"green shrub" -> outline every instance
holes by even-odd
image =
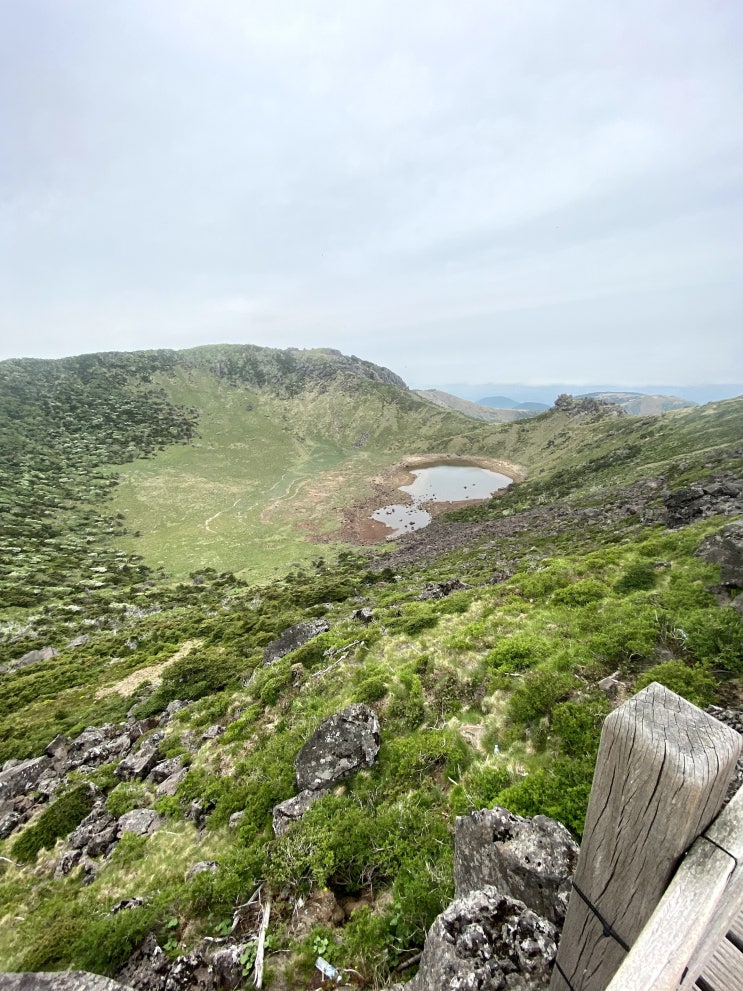
[[[111,792],[106,801],[106,810],[117,819],[126,813],[141,807],[146,804],[149,793],[141,782],[120,782]]]
[[[425,718],[425,712],[424,699],[421,680],[419,676],[410,672],[403,672],[398,683],[393,686],[393,696],[389,703],[388,712],[389,720],[396,722],[401,729],[414,729],[421,725]]]
[[[599,744],[604,719],[611,710],[609,702],[603,698],[577,702],[564,702],[553,707],[551,718],[551,731],[553,739],[561,753],[569,757],[595,757]]]
[[[609,594],[609,589],[604,583],[594,578],[586,578],[559,589],[553,595],[551,601],[556,604],[571,606],[582,606],[594,601],[601,600]]]
[[[520,671],[531,667],[546,659],[552,650],[550,641],[543,637],[525,633],[518,633],[503,639],[498,642],[495,647],[486,654],[485,660],[488,665],[498,670],[505,672]]]
[[[454,786],[449,796],[450,806],[454,815],[464,815],[474,810],[492,807],[498,795],[512,783],[512,774],[504,764],[480,763],[468,769],[462,776],[459,784]]]
[[[614,585],[615,591],[621,594],[651,589],[655,586],[657,579],[657,573],[653,564],[646,562],[637,562],[627,567]]]
[[[95,799],[93,790],[89,785],[81,783],[68,791],[53,802],[41,815],[37,821],[26,829],[15,841],[11,849],[11,857],[22,863],[29,863],[34,861],[39,851],[43,848],[51,850],[57,841],[74,830],[92,809]]]
[[[568,696],[575,686],[575,677],[568,672],[541,670],[526,673],[513,692],[508,702],[508,715],[516,723],[527,724],[549,714],[556,703]]]
[[[392,789],[399,790],[420,786],[425,778],[438,770],[446,777],[456,778],[468,765],[471,759],[471,752],[459,734],[447,729],[443,730],[426,729],[413,732],[406,736],[383,740],[379,757],[379,771]]]
[[[353,702],[370,704],[383,698],[388,694],[388,689],[384,679],[380,676],[372,676],[362,681],[355,690],[353,696]]]
[[[714,668],[722,668],[736,674],[743,674],[743,618],[733,608],[713,608],[705,610],[694,610],[684,620],[682,625],[687,651],[697,660],[711,664]]]
[[[636,693],[654,681],[663,685],[695,705],[703,708],[713,702],[716,696],[717,682],[705,666],[690,666],[678,659],[657,665],[644,672],[637,680],[634,686]]]
[[[549,767],[537,769],[516,783],[503,790],[497,797],[497,802],[516,814],[529,817],[540,814],[555,818],[569,828],[579,840],[582,835],[586,811],[592,783],[595,763],[593,759],[564,758],[553,762]]]

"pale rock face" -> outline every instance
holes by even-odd
[[[540,815],[530,819],[516,816],[500,806],[457,818],[455,826],[455,852],[454,861],[455,895],[460,897],[489,884],[513,898],[522,901],[534,911],[558,925],[563,921],[579,849],[569,832],[561,823]]]

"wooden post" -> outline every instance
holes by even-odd
[[[676,991],[680,988],[691,991],[698,977],[715,965],[714,958],[725,945],[725,934],[735,926],[743,899],[743,871],[736,868],[737,863],[743,864],[743,789],[741,789],[702,836],[697,839],[682,862],[653,914],[609,985],[606,991]],[[740,986],[729,980],[713,985],[719,988]],[[743,967],[743,955],[738,956]]]
[[[628,952],[614,936],[604,936],[604,926],[596,911],[625,945],[631,948],[664,893],[683,853],[719,812],[741,748],[741,735],[655,682],[608,716],[603,727],[581,849],[550,991],[604,991]]]

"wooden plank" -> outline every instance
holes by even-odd
[[[735,868],[737,856],[743,861],[743,790],[741,790],[707,830],[708,839],[700,836],[684,859],[655,911],[610,983],[606,991],[674,991],[678,987],[690,989],[711,956],[715,953],[739,910],[742,872]]]
[[[743,947],[743,908],[742,908],[731,925],[729,931],[732,938],[736,940],[741,947]],[[741,864],[741,868],[743,868],[743,861]]]
[[[695,982],[735,922],[743,902],[743,789],[739,789],[731,801],[706,832],[707,837],[721,848],[731,865],[741,865],[732,872],[729,882],[719,901],[718,906],[703,938],[696,947],[690,944],[687,972],[682,986],[687,989]],[[698,842],[710,846],[707,840],[701,838]]]
[[[570,984],[555,966],[550,986],[551,991],[604,991],[627,953],[615,939],[604,936],[602,922],[578,894],[578,888],[628,946],[632,946],[659,902],[685,849],[705,830],[720,809],[740,751],[741,735],[655,682],[608,716],[603,729],[579,860],[557,959]]]
[[[725,938],[705,969],[697,985],[702,988],[708,987],[713,991],[743,991],[743,954]]]

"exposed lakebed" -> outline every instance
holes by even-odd
[[[472,501],[481,501],[510,485],[513,479],[505,474],[471,464],[435,464],[409,470],[412,481],[397,487],[408,497],[409,502],[388,504],[377,509],[371,514],[371,519],[390,529],[386,534],[387,540],[424,527],[432,520],[432,512],[439,504],[458,505]]]

